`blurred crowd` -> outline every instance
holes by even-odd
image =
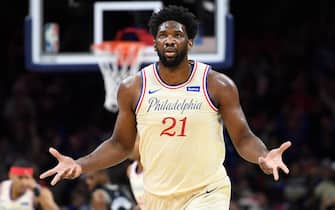
[[[231,210],[330,210],[335,208],[335,125],[335,23],[334,2],[328,1],[313,4],[285,1],[277,2],[271,7],[263,0],[261,9],[247,11],[249,2],[234,0],[232,4],[232,13],[235,18],[235,55],[233,67],[226,69],[216,69],[232,77],[239,89],[241,103],[251,127],[270,149],[287,140],[291,140],[293,145],[284,156],[290,170],[290,175],[281,174],[281,179],[276,183],[271,176],[264,175],[257,166],[248,163],[240,158],[231,144],[228,133],[226,133],[226,160],[225,165],[232,181],[232,199]],[[41,172],[57,163],[48,153],[48,148],[52,146],[75,158],[88,153],[112,133],[116,115],[103,109],[104,92],[103,81],[99,72],[55,73],[30,72],[26,70],[23,63],[24,56],[23,45],[23,17],[27,14],[23,13],[11,20],[18,25],[10,25],[7,46],[7,60],[1,73],[0,84],[0,180],[6,179],[9,165],[20,156],[33,161]],[[68,210],[82,210],[88,208],[89,191],[83,179],[72,181],[63,181],[55,187],[50,187],[58,204]],[[110,174],[112,183],[129,186],[125,173],[129,161],[111,168]],[[49,186],[47,182],[41,184]]]

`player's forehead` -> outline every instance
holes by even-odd
[[[11,174],[11,177],[15,179],[21,180],[25,179],[29,179],[33,178],[33,176],[29,174],[25,174],[19,175]]]
[[[158,28],[158,32],[168,31],[169,30],[178,31],[186,33],[186,31],[185,26],[181,23],[174,20],[169,20],[167,21],[166,21],[160,24]]]

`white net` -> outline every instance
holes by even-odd
[[[101,73],[104,80],[105,96],[104,107],[108,110],[114,113],[118,111],[117,96],[117,91],[120,84],[125,78],[136,73],[139,69],[141,63],[143,44],[139,42],[118,41],[116,42],[106,42],[102,44],[93,46],[93,51],[98,57],[98,62]]]

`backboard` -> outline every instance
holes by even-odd
[[[29,14],[26,18],[25,23],[25,50],[26,66],[28,70],[35,71],[75,71],[98,70],[97,57],[91,50],[90,47],[93,43],[97,43],[108,40],[113,40],[122,34],[121,39],[127,39],[134,40],[139,39],[135,34],[128,31],[137,30],[144,30],[146,34],[140,36],[140,38],[151,36],[148,31],[147,24],[153,11],[157,11],[169,2],[167,1],[108,1],[86,0],[61,0],[57,1],[49,0],[30,0]],[[188,0],[179,0],[177,4],[187,7],[199,18],[200,24],[199,31],[190,54],[190,59],[194,59],[211,64],[218,69],[229,68],[233,61],[233,19],[229,12],[229,0],[197,0],[196,2]],[[159,60],[158,59],[152,45],[148,43],[144,50],[143,61],[143,65]],[[151,39],[145,39],[149,42]]]

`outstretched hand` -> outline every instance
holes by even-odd
[[[49,151],[58,161],[58,164],[53,168],[47,171],[40,175],[40,178],[43,179],[52,175],[56,174],[52,180],[50,185],[54,185],[57,183],[62,179],[74,179],[80,176],[82,169],[80,165],[73,159],[70,157],[63,155],[53,148],[50,148]]]
[[[267,174],[273,174],[274,178],[274,180],[278,181],[279,179],[279,174],[278,169],[280,169],[284,171],[287,175],[289,172],[289,171],[288,167],[284,164],[282,160],[282,156],[283,152],[287,150],[291,145],[291,143],[292,142],[288,141],[284,143],[278,148],[270,150],[268,154],[264,157],[259,157],[258,159],[258,163],[263,172]]]

